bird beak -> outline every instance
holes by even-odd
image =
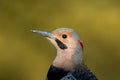
[[[54,44],[54,41],[56,42],[55,45],[57,43],[58,46],[62,49],[67,49],[67,46],[62,42],[58,39],[54,37],[51,33],[45,31],[35,30],[31,30],[31,31],[41,35],[45,37],[49,40]]]
[[[55,37],[50,33],[45,31],[37,30],[30,30],[33,32],[39,34],[43,36],[51,39],[55,39]]]

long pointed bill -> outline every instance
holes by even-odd
[[[58,39],[54,37],[51,33],[45,31],[35,30],[31,30],[31,31],[41,35],[49,39],[54,39],[59,47],[62,49],[67,49],[67,46],[62,42]]]
[[[45,31],[35,30],[30,30],[33,32],[41,35],[48,38],[55,39],[55,37],[50,33]]]

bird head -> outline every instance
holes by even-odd
[[[68,69],[72,69],[76,67],[74,66],[80,65],[83,61],[82,50],[83,52],[83,43],[78,33],[72,29],[68,28],[59,28],[55,30],[51,33],[44,31],[37,30],[33,30],[31,31],[39,34],[45,37],[50,40],[55,47],[56,47],[57,51],[57,55],[54,61],[53,60],[53,65],[58,67]]]

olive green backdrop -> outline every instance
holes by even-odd
[[[83,40],[84,44],[84,58],[86,63],[89,67],[96,75],[99,79],[100,80],[120,80],[120,1],[118,0],[91,0],[93,1],[85,0],[31,0],[0,0],[0,80],[44,80],[48,69],[53,60],[55,56],[56,51],[53,45],[47,40],[43,37],[33,33],[29,31],[32,29],[38,29],[42,30],[51,31],[57,28],[63,27],[67,27],[75,29],[81,36]]]

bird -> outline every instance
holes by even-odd
[[[56,56],[52,63],[53,64],[51,64],[46,77],[46,80],[98,80],[96,76],[94,74],[87,66],[84,61],[83,56],[83,51],[84,45],[83,47],[83,42],[79,34],[74,30],[70,28],[60,28],[56,29],[50,33],[50,32],[39,30],[32,30],[32,32],[39,34],[45,37],[55,46],[56,50]]]

